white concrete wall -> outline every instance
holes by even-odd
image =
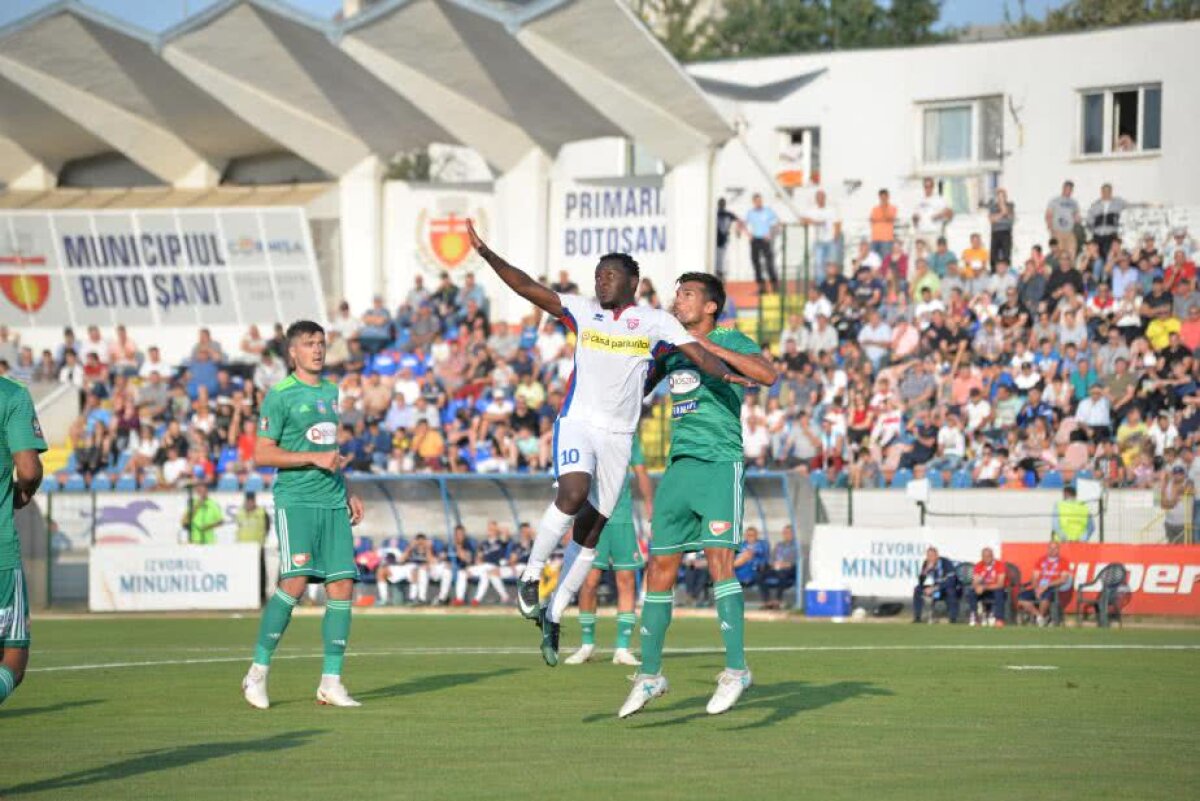
[[[1042,218],[1046,204],[1067,177],[1076,181],[1076,195],[1085,209],[1098,196],[1100,184],[1109,180],[1127,201],[1191,207],[1200,203],[1200,150],[1192,145],[1200,123],[1200,23],[1190,22],[1108,30],[1093,33],[893,50],[853,51],[690,65],[694,75],[757,86],[824,69],[824,74],[777,104],[722,102],[727,111],[744,122],[746,140],[760,159],[773,169],[778,155],[778,128],[820,126],[822,184],[847,221],[848,233],[862,232],[879,187],[889,187],[903,217],[910,216],[922,177],[919,102],[1004,95],[1004,159],[1001,181],[1018,207],[1018,250],[1045,236]],[[1163,84],[1162,149],[1158,153],[1079,158],[1079,90],[1153,82]],[[721,152],[717,190],[744,189],[740,205],[748,204],[750,192],[766,189],[766,181],[734,142]],[[950,235],[964,240],[951,246],[961,250],[971,229],[987,231],[985,219],[960,219]],[[796,193],[803,205],[809,203],[809,189]]]

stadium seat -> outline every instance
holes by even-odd
[[[1123,564],[1114,562],[1104,567],[1091,582],[1079,585],[1076,589],[1076,622],[1078,627],[1082,625],[1085,613],[1095,612],[1098,627],[1106,627],[1113,621],[1121,623],[1121,609],[1129,600],[1131,596],[1127,584],[1128,570]]]
[[[218,479],[216,487],[217,491],[234,492],[238,491],[240,488],[239,480],[236,474],[226,472],[221,474]]]
[[[927,476],[931,488],[944,489],[946,484],[941,470],[935,470],[928,473]]]
[[[248,475],[242,488],[246,492],[260,492],[264,490],[265,486],[265,482],[262,476],[257,473],[252,473]]]
[[[952,475],[951,486],[952,489],[966,489],[971,487],[973,482],[971,474],[965,470],[959,470]]]
[[[111,478],[107,472],[99,472],[92,477],[91,489],[95,491],[108,491],[113,489],[113,483]]]
[[[904,489],[913,478],[913,472],[907,468],[901,468],[896,471],[889,486],[894,489]]]
[[[815,470],[810,473],[809,479],[812,487],[814,490],[827,489],[830,487],[830,483],[824,470]]]
[[[153,489],[157,487],[158,483],[156,474],[147,471],[143,476],[141,482],[141,487],[144,489]]]
[[[132,452],[123,452],[118,458],[114,471],[119,474],[124,472],[128,464],[132,457]]]
[[[41,490],[47,493],[53,493],[59,491],[61,488],[58,479],[53,475],[48,475],[44,477],[41,487]]]
[[[83,476],[77,472],[73,472],[68,475],[64,481],[62,489],[66,492],[87,492],[87,485]]]
[[[118,477],[114,485],[114,489],[119,492],[132,492],[138,489],[136,478],[131,474],[123,474]]]
[[[1044,489],[1061,489],[1065,486],[1061,473],[1054,471],[1049,471],[1042,479],[1039,486]]]
[[[76,473],[78,470],[75,452],[72,451],[68,456],[66,464],[64,469],[70,473]]]

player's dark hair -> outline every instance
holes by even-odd
[[[630,274],[636,278],[640,277],[640,267],[637,261],[630,255],[626,253],[614,252],[610,252],[600,257],[598,264],[602,264],[607,261],[615,261]]]
[[[717,304],[717,310],[713,317],[719,317],[726,305],[726,291],[722,280],[710,273],[696,272],[689,272],[681,275],[678,280],[679,284],[694,282],[702,285],[707,299]]]
[[[287,329],[285,335],[286,340],[290,343],[296,338],[303,335],[316,334],[321,334],[325,333],[324,328],[319,324],[310,320],[298,320],[290,325]]]

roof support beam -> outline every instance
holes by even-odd
[[[0,55],[0,74],[66,116],[163,181],[182,188],[205,188],[217,185],[223,165],[208,160],[171,132],[93,94],[82,90],[6,56]]]
[[[57,183],[57,173],[59,165],[48,165],[29,153],[16,142],[7,138],[0,137],[0,181],[4,182],[10,190],[25,190],[42,191],[54,188]]]

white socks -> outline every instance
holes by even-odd
[[[592,568],[596,554],[595,548],[580,548],[577,556],[563,577],[553,597],[549,615],[551,621],[556,623],[561,621],[562,614],[581,588]]]
[[[522,581],[539,581],[546,562],[565,534],[569,531],[574,520],[574,515],[568,515],[559,510],[555,504],[551,503],[539,521],[537,532],[526,568],[522,576]]]

